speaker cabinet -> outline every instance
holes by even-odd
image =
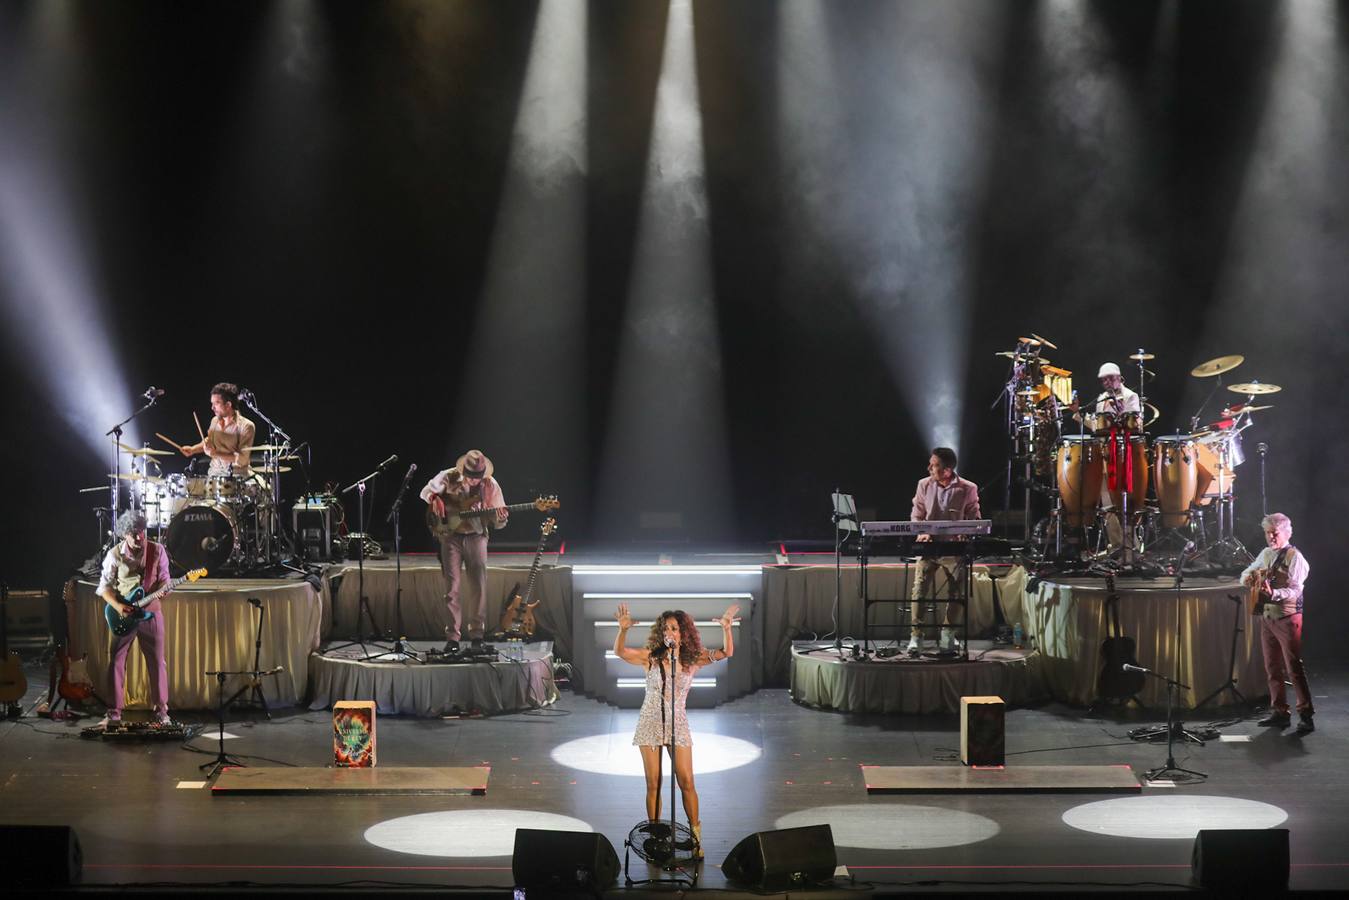
[[[1260,891],[1283,891],[1287,889],[1290,867],[1288,829],[1213,829],[1199,831],[1195,840],[1192,857],[1192,873],[1195,881],[1206,889],[1228,889],[1247,896]]]
[[[512,875],[516,886],[528,888],[547,888],[561,891],[582,888],[603,888],[615,883],[619,870],[619,861],[613,845],[603,834],[584,832],[571,832],[518,828],[516,832],[512,860]]]
[[[960,709],[961,733],[960,758],[962,763],[969,766],[1002,766],[1005,760],[1004,718],[1005,704],[999,696],[965,696],[961,698]]]
[[[73,828],[66,826],[0,825],[0,870],[4,871],[5,882],[11,886],[48,888],[73,886],[81,883],[83,857],[81,845]]]
[[[723,875],[732,883],[766,891],[777,891],[829,882],[838,864],[831,827],[826,824],[798,828],[759,832],[746,837],[733,848],[722,865]]]

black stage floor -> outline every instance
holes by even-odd
[[[1316,733],[1303,738],[1255,727],[1254,717],[1221,725],[1222,740],[1177,748],[1179,765],[1209,773],[1203,784],[1144,788],[1140,796],[1070,794],[867,796],[860,765],[958,765],[959,727],[955,717],[852,716],[811,710],[792,703],[785,690],[763,690],[713,710],[691,712],[697,768],[732,766],[698,774],[707,858],[699,887],[724,888],[720,864],[737,841],[756,831],[829,820],[835,829],[839,860],[860,884],[939,890],[976,890],[988,885],[1011,891],[1134,886],[1144,890],[1188,887],[1192,837],[1165,835],[1169,828],[1279,826],[1290,829],[1293,889],[1349,889],[1349,797],[1346,670],[1312,672],[1319,711]],[[606,834],[622,857],[624,837],[643,816],[643,785],[630,739],[637,715],[565,692],[555,707],[486,719],[380,718],[378,748],[380,766],[492,766],[486,796],[211,796],[197,768],[216,751],[211,730],[182,747],[176,743],[117,744],[80,739],[80,723],[28,718],[0,723],[0,817],[6,823],[72,825],[84,847],[86,884],[323,885],[362,883],[509,888],[511,884],[510,836],[515,826],[567,828],[567,816]],[[1126,734],[1133,726],[1158,721],[1151,713],[1091,719],[1082,710],[1048,706],[1007,712],[1008,765],[1129,765],[1140,773],[1165,761],[1165,745],[1130,742]],[[270,722],[245,709],[231,715],[225,748],[251,765],[325,766],[331,758],[331,723],[328,713],[284,710]]]

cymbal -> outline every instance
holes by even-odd
[[[156,476],[150,476],[137,473],[118,473],[120,474],[109,473],[107,477],[115,477],[122,480],[135,481],[147,481],[153,483],[162,483],[163,478]]]
[[[292,467],[284,466],[277,467],[271,466],[256,466],[251,468],[254,473],[263,473],[270,474],[274,472],[284,473],[292,471]]]
[[[121,450],[131,455],[137,455],[170,456],[177,455],[172,451],[168,451],[149,448],[134,448],[118,442],[117,445]]]
[[[250,451],[265,452],[278,451],[287,449],[291,449],[285,445],[256,445],[248,448]]]
[[[1141,350],[1137,353],[1129,355],[1129,359],[1137,361],[1143,361],[1155,359],[1155,354],[1146,352],[1140,349]]]
[[[1032,333],[1032,337],[1037,340],[1042,344],[1052,349],[1059,349],[1057,345],[1052,342],[1048,339],[1033,332]]]
[[[1235,368],[1245,361],[1243,355],[1230,355],[1214,358],[1192,369],[1190,374],[1195,377],[1209,377],[1222,374]]]
[[[1019,353],[1015,351],[997,351],[994,355],[1016,360],[1030,358],[1028,355]]]
[[[1034,338],[1030,338],[1022,336],[1018,338],[1018,344],[1025,344],[1031,346],[1040,346],[1042,342],[1038,339]]]
[[[1038,388],[1027,388],[1016,392],[1017,395],[1022,397],[1035,398],[1040,396],[1041,392]]]
[[[1277,385],[1257,382],[1251,382],[1227,386],[1228,390],[1235,393],[1256,395],[1271,394],[1282,391],[1282,387]]]

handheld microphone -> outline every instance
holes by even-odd
[[[154,400],[165,394],[167,390],[150,386],[142,395],[145,399]]]

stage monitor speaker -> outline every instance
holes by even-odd
[[[1212,829],[1199,831],[1195,840],[1192,857],[1192,873],[1195,881],[1205,889],[1229,889],[1247,894],[1259,891],[1282,891],[1287,889],[1290,867],[1288,829]]]
[[[831,881],[837,866],[837,859],[831,827],[825,824],[797,828],[759,832],[746,837],[734,847],[723,863],[723,875],[732,883],[766,891],[781,891],[794,887],[810,886]]]
[[[613,845],[603,834],[588,832],[571,832],[518,828],[515,833],[512,861],[512,876],[517,887],[559,890],[600,889],[610,886],[616,881],[619,870],[619,861]]]
[[[69,826],[0,825],[0,870],[5,871],[5,881],[12,886],[49,888],[74,886],[82,881],[83,850],[74,830]]]

